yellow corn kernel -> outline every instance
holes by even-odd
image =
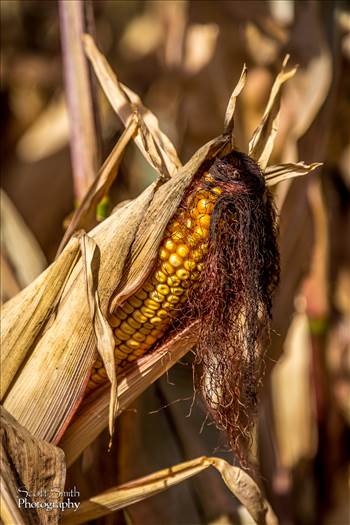
[[[135,333],[136,329],[130,326],[128,322],[129,321],[124,321],[120,326],[120,330],[121,330],[125,333],[131,335]]]
[[[168,286],[164,284],[159,284],[161,285],[157,285],[156,290],[162,295],[167,295],[169,292],[169,288]]]
[[[176,275],[176,277],[175,275],[168,277],[167,282],[167,283],[170,287],[172,286],[176,286],[180,285],[180,278]],[[182,271],[180,270],[179,269],[176,273],[177,275],[178,271]]]
[[[119,318],[120,320],[124,320],[128,317],[126,313],[119,307],[117,311],[115,312],[115,316]]]
[[[197,266],[196,262],[190,259],[184,262],[184,267],[187,271],[191,271],[195,270],[196,266]]]
[[[144,290],[142,289],[138,291],[135,295],[135,297],[139,298],[141,300],[145,300],[147,297],[147,292]]]
[[[129,339],[129,335],[125,333],[125,332],[118,328],[114,332],[118,339],[122,340],[123,341],[127,341]]]
[[[178,296],[182,295],[183,291],[183,288],[179,287],[172,287],[170,290],[171,294]]]
[[[160,305],[160,304],[156,302],[151,299],[146,299],[144,303],[146,307],[147,307],[155,311],[159,309]]]
[[[175,304],[179,302],[179,297],[175,295],[172,294],[167,297],[167,301],[171,304]]]
[[[189,273],[186,269],[182,269],[182,268],[178,270],[177,269],[176,275],[180,281],[186,280],[189,279]],[[180,282],[179,281],[176,285],[174,282],[174,286],[176,286],[180,284]]]
[[[149,321],[154,325],[161,325],[163,322],[161,318],[159,317],[154,317]]]
[[[176,244],[173,239],[169,239],[171,238],[167,239],[166,239],[164,243],[164,248],[170,252],[174,252],[176,249]]]
[[[150,297],[153,301],[160,303],[164,301],[164,296],[160,294],[157,291],[153,290],[155,291],[151,292]]]
[[[132,316],[137,322],[141,323],[145,323],[147,321],[147,317],[143,316],[139,310],[135,310],[137,311],[133,312]]]
[[[136,341],[140,342],[144,342],[146,338],[147,337],[143,334],[139,332],[135,332],[133,335],[133,339]]]
[[[137,330],[142,326],[140,322],[137,322],[131,315],[128,319],[128,324],[133,328],[137,329]]]
[[[167,319],[169,317],[169,313],[166,310],[162,309],[157,312],[157,316],[161,318],[162,319]]]
[[[173,267],[169,262],[164,262],[161,267],[163,272],[168,276],[169,276],[175,273],[175,269]]]
[[[189,252],[189,247],[184,244],[180,244],[177,248],[176,253],[182,258],[184,258],[188,256]]]
[[[141,313],[147,318],[151,319],[154,315],[154,311],[146,307],[141,307]]]
[[[167,278],[166,274],[159,270],[155,273],[155,280],[159,282],[160,283],[165,283],[167,279]]]
[[[129,339],[126,344],[129,348],[134,349],[138,349],[140,346],[140,342],[138,342],[133,339]]]
[[[210,215],[206,214],[205,215],[201,215],[198,220],[199,226],[204,229],[208,230],[210,226]]]
[[[121,320],[117,317],[115,315],[111,315],[109,319],[109,324],[114,328],[116,328],[120,326],[121,322]]]
[[[179,255],[175,254],[171,254],[169,258],[169,264],[175,268],[178,268],[182,266],[183,264],[183,260]]]
[[[127,314],[131,314],[134,310],[134,308],[127,301],[121,305],[121,309]]]
[[[168,260],[169,256],[169,253],[165,248],[161,247],[159,251],[159,257],[160,259],[165,261]]]
[[[143,304],[141,299],[140,299],[135,296],[133,296],[128,298],[128,302],[132,305],[132,307],[136,308],[140,308],[142,305]]]

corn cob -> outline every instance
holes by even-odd
[[[216,200],[221,191],[217,186],[209,191],[205,186],[205,181],[212,181],[211,176],[207,173],[194,191],[188,196],[166,228],[165,235],[158,252],[158,260],[153,271],[140,290],[119,306],[109,320],[114,332],[115,342],[115,359],[118,372],[144,354],[163,336],[182,304],[186,302],[190,291],[195,287],[204,266],[205,257],[208,251],[208,241],[211,216]],[[101,361],[97,360],[94,365],[88,385],[88,390],[94,389],[99,385],[105,383],[107,379],[106,372]]]

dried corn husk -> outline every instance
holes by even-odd
[[[134,94],[119,83],[89,36],[85,40],[86,49],[105,91],[116,110],[125,122],[137,112],[140,125],[135,140],[150,162],[160,171],[161,179],[149,187],[135,200],[127,203],[114,214],[90,232],[89,237],[73,238],[56,262],[30,286],[4,307],[3,365],[5,370],[5,379],[2,396],[5,407],[36,436],[57,442],[80,403],[95,354],[96,344],[113,383],[110,405],[110,430],[117,407],[115,400],[116,384],[113,369],[111,334],[105,319],[111,309],[128,297],[144,282],[156,258],[158,247],[166,226],[179,204],[194,175],[204,160],[228,153],[232,148],[233,115],[236,97],[244,86],[245,68],[231,97],[226,116],[226,132],[205,145],[180,169],[171,145],[160,131],[154,115],[144,108]],[[280,85],[293,74],[283,70],[276,81],[261,125],[253,138],[252,152],[263,165],[267,161],[275,131],[275,119],[278,108]],[[296,169],[294,164],[292,168],[284,167],[283,179]],[[167,182],[162,183],[175,169],[176,173]],[[304,167],[306,173],[315,167],[311,165]],[[162,161],[168,159],[166,168]],[[108,172],[103,175],[108,181]],[[81,257],[80,246],[84,248]]]
[[[34,510],[29,510],[19,506],[19,498],[24,498],[26,490],[28,493],[28,501],[38,502],[42,500],[47,503],[54,502],[58,503],[63,500],[61,494],[64,489],[65,477],[66,472],[63,452],[58,448],[45,442],[35,439],[27,430],[17,423],[13,417],[2,407],[1,408],[1,497],[1,521],[4,525],[23,524],[35,524],[39,522],[44,525],[57,523],[59,515],[59,508],[54,508],[49,512],[44,508],[38,508]],[[39,493],[45,496],[40,498]]]
[[[77,525],[108,514],[114,511],[159,493],[195,475],[211,466],[218,470],[227,486],[246,508],[254,522],[259,525],[277,525],[277,520],[271,508],[262,495],[259,488],[249,475],[239,468],[232,466],[223,459],[203,456],[154,473],[150,475],[110,489],[82,503],[77,512],[67,512],[63,515],[61,523],[67,525]]]

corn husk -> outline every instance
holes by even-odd
[[[29,286],[3,307],[2,371],[3,379],[1,398],[6,409],[37,438],[57,443],[60,439],[71,463],[108,424],[112,435],[115,416],[150,384],[165,371],[195,343],[196,331],[179,333],[149,356],[144,357],[120,379],[115,377],[112,335],[107,320],[108,314],[143,284],[156,260],[158,248],[167,224],[176,211],[195,174],[205,160],[229,153],[233,147],[233,121],[236,98],[244,86],[246,72],[245,68],[231,97],[226,115],[224,133],[206,144],[182,168],[170,142],[160,130],[156,117],[144,107],[137,96],[119,82],[90,37],[85,37],[85,48],[107,97],[129,130],[133,118],[138,119],[134,139],[146,158],[159,173],[159,178],[134,200],[126,203],[107,219],[87,233],[78,232],[70,240],[57,260]],[[276,131],[281,86],[293,73],[285,71],[285,62],[282,72],[277,78],[261,124],[256,131],[250,144],[251,155],[265,168],[271,152]],[[95,205],[99,189],[107,187],[112,176],[110,172],[120,159],[123,149],[116,146],[118,152],[101,172],[99,180],[90,189],[87,197],[75,216],[70,235],[88,217],[90,206]],[[96,347],[106,368],[111,383],[80,408],[75,421],[69,425],[82,400],[92,365],[96,357]],[[301,172],[295,164],[271,168],[268,185]],[[317,165],[303,165],[303,174],[311,171]],[[264,523],[257,513],[257,523]]]
[[[63,515],[61,523],[67,525],[77,525],[108,514],[126,506],[143,500],[151,496],[159,493],[197,474],[211,466],[215,468],[221,475],[223,480],[229,489],[245,507],[256,525],[277,525],[277,520],[271,508],[262,495],[259,488],[249,475],[239,468],[231,465],[223,459],[203,456],[154,473],[150,475],[110,489],[83,502],[77,512],[67,512]]]
[[[28,492],[28,501],[59,503],[63,499],[60,493],[64,490],[65,474],[64,454],[59,448],[40,440],[35,439],[27,430],[17,423],[14,418],[1,406],[1,522],[5,525],[34,524],[39,522],[44,525],[57,523],[59,515],[59,508],[54,508],[49,512],[44,508],[38,508],[33,511],[24,508],[23,504],[19,507],[19,498],[25,498],[24,490]]]

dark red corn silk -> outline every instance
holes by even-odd
[[[228,443],[242,461],[249,441],[257,404],[257,396],[264,369],[264,351],[269,339],[271,315],[271,297],[279,279],[279,255],[277,243],[276,216],[271,195],[265,184],[265,179],[258,165],[245,154],[234,152],[223,158],[218,158],[209,166],[205,166],[214,180],[204,184],[207,189],[218,187],[222,190],[216,201],[212,216],[209,238],[209,249],[198,287],[191,293],[188,307],[182,312],[182,323],[194,318],[200,319],[200,338],[196,349],[195,368],[197,388],[201,390],[209,410],[218,427],[226,432]],[[203,187],[203,178],[198,184]],[[189,191],[193,192],[196,182]]]

